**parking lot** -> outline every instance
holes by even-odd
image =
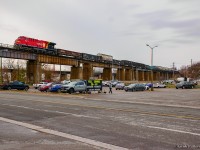
[[[188,148],[195,149],[200,148],[200,89],[180,89],[170,88],[154,89],[154,91],[126,92],[122,90],[115,90],[113,87],[113,94],[108,94],[108,88],[106,87],[102,90],[107,93],[102,93],[92,92],[92,94],[74,94],[58,93],[40,92],[32,88],[28,92],[22,91],[0,91],[0,116],[1,120],[0,131],[0,143],[4,148],[29,149],[36,147],[36,149],[50,149],[53,142],[54,148],[73,149],[162,149],[181,149]],[[17,138],[20,136],[25,137],[21,139]],[[22,132],[17,132],[20,128]],[[21,124],[22,122],[27,124]],[[48,131],[50,128],[51,132]],[[27,139],[25,140],[26,135]]]

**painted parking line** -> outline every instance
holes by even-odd
[[[65,138],[70,139],[84,143],[94,146],[111,150],[129,150],[126,148],[117,146],[110,144],[105,143],[94,140],[89,139],[65,133],[54,130],[49,129],[34,125],[26,123],[13,120],[1,117],[0,116],[0,121],[2,121],[13,124],[28,128],[29,129],[30,129],[41,132],[57,136]]]
[[[159,127],[151,126],[147,126],[145,127],[152,128],[162,130],[170,131],[175,132],[187,134],[195,135],[196,136],[200,136],[200,133],[196,133],[185,131],[178,130],[166,128]]]

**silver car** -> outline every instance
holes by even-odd
[[[83,81],[76,81],[72,82],[68,83],[70,84],[64,85],[61,87],[61,92],[66,92],[70,94],[73,93],[78,92],[83,93],[81,92],[86,92],[87,88],[87,86],[85,82]]]
[[[118,90],[123,90],[125,85],[124,83],[118,83],[117,85],[116,83],[115,89]]]
[[[131,84],[129,85],[124,87],[124,89],[127,93],[127,91],[133,91],[131,92],[136,91],[144,91],[146,88],[144,84]]]

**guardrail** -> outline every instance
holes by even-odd
[[[9,48],[14,48],[14,46],[12,45],[0,43],[0,47]]]

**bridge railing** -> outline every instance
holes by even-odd
[[[14,48],[14,46],[12,45],[0,43],[0,47],[10,48]]]

